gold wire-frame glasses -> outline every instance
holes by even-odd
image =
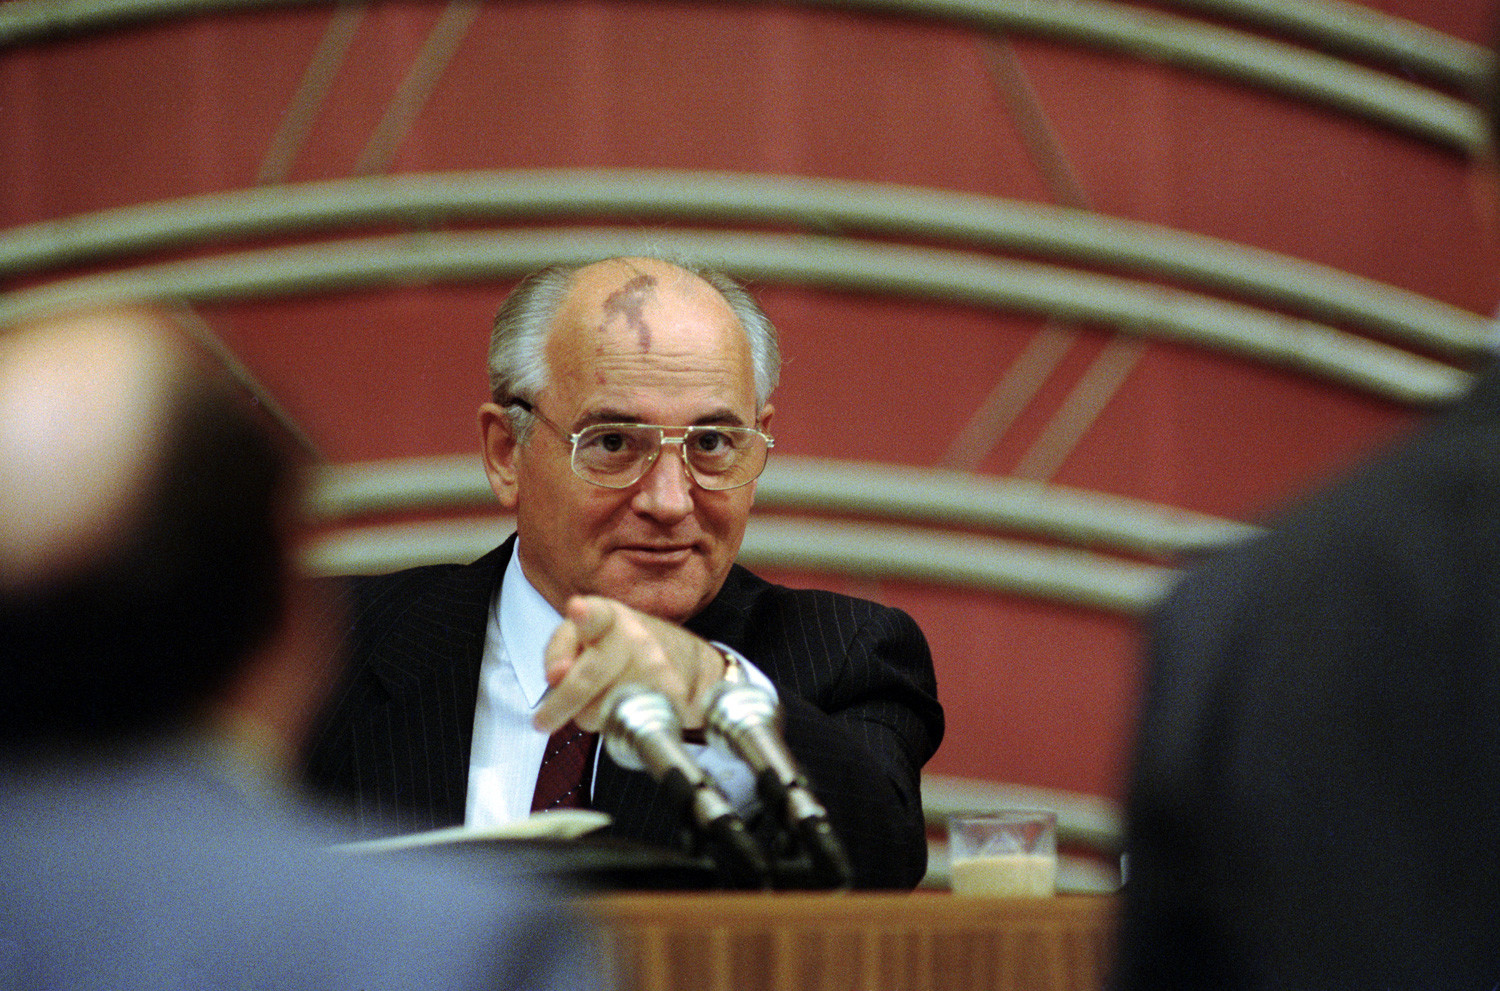
[[[592,424],[570,435],[525,400],[512,399],[505,405],[518,407],[538,419],[571,446],[571,468],[576,475],[589,483],[611,489],[629,488],[646,475],[656,462],[664,445],[679,444],[683,461],[693,482],[705,490],[722,491],[743,487],[758,478],[764,469],[775,440],[760,430],[749,427],[713,425],[682,427],[625,422]],[[668,431],[681,432],[676,436],[668,436]]]

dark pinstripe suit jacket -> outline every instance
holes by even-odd
[[[824,804],[853,862],[859,887],[912,888],[924,875],[927,851],[919,788],[920,769],[940,743],[944,725],[926,640],[912,619],[899,610],[823,591],[794,590],[774,585],[735,565],[717,597],[687,626],[703,637],[723,642],[752,660],[779,688],[786,718],[785,737]],[[366,824],[393,821],[400,830],[417,831],[462,823],[487,610],[511,553],[514,538],[473,564],[429,566],[353,582],[348,669],[313,740],[306,770],[315,790],[352,801]],[[590,805],[611,815],[618,835],[669,846],[680,826],[654,779],[619,768],[603,755]]]

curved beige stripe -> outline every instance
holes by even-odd
[[[1163,567],[1125,561],[1073,548],[1042,548],[1009,540],[878,525],[753,518],[739,556],[747,565],[828,571],[868,580],[895,579],[1002,593],[1014,593],[1129,615],[1143,614],[1166,592],[1176,574]]]
[[[1029,0],[803,0],[806,5],[889,12],[967,24],[983,30],[1034,34],[1107,49],[1254,84],[1366,117],[1430,141],[1467,151],[1482,147],[1485,133],[1478,113],[1461,101],[1393,77],[1311,51],[1190,20],[1099,0],[1040,3]],[[52,36],[147,19],[208,14],[246,8],[306,3],[310,0],[13,0],[0,6],[0,47]]]
[[[1057,485],[945,470],[777,455],[759,484],[756,503],[763,508],[826,511],[964,528],[1010,531],[1139,554],[1162,556],[1200,552],[1256,535],[1258,528],[1241,523],[1147,502]]]
[[[1176,574],[1165,567],[1134,563],[1069,548],[1042,548],[996,538],[948,534],[891,526],[751,518],[738,560],[749,566],[809,570],[873,580],[889,579],[1023,595],[1132,616],[1146,613],[1168,589]],[[302,557],[303,567],[315,574],[380,573],[414,565],[472,560],[496,546],[509,530],[495,519],[437,521],[344,529],[328,534],[308,545]]]
[[[1168,6],[1230,19],[1306,41],[1323,48],[1384,64],[1395,70],[1412,72],[1458,88],[1478,86],[1487,72],[1488,56],[1485,48],[1367,6],[1335,0],[1157,0]]]
[[[956,242],[1138,272],[1197,285],[1334,322],[1352,323],[1384,336],[1459,357],[1474,354],[1489,332],[1485,318],[1400,288],[1311,263],[1202,236],[1070,208],[895,185],[700,171],[559,169],[419,174],[293,185],[182,199],[92,213],[0,231],[0,274],[19,275],[70,265],[87,265],[128,254],[235,239],[397,223],[426,227],[458,219],[611,215],[747,223],[795,223],[819,230],[845,229]]]
[[[940,469],[822,459],[777,454],[758,483],[756,501],[761,510],[803,510],[963,528],[1016,532],[1088,546],[1159,557],[1200,552],[1256,535],[1257,527],[1147,502],[1049,484]],[[495,501],[476,453],[329,465],[321,468],[309,497],[309,509],[316,520],[329,524],[387,512],[491,509]]]
[[[697,258],[749,279],[806,284],[852,291],[944,300],[1107,325],[1145,338],[1180,341],[1319,376],[1404,402],[1422,404],[1451,399],[1466,387],[1471,377],[1453,367],[1319,324],[1185,292],[1095,274],[953,252],[814,237],[663,230],[652,237],[633,230],[585,229],[559,232],[454,233],[380,238],[224,255],[54,283],[0,298],[0,324],[59,306],[117,298],[163,298],[197,302],[274,297],[397,285],[418,281],[485,281],[520,275],[549,262],[584,262],[618,254],[665,253]]]
[[[1249,83],[1287,95],[1352,113],[1419,137],[1465,151],[1483,148],[1487,134],[1481,116],[1468,103],[1376,71],[1307,49],[1262,39],[1207,23],[1113,3],[1084,0],[1045,3],[1005,0],[860,0],[858,7],[935,17],[988,30],[1038,35],[1125,53],[1144,59]],[[813,5],[847,8],[847,0],[824,0]]]

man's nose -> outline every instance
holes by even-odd
[[[657,459],[642,478],[635,502],[639,511],[659,519],[678,520],[688,515],[693,509],[693,482],[685,459],[682,443],[663,443]]]

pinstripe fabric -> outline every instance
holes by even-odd
[[[919,793],[919,770],[940,743],[944,725],[929,650],[913,619],[899,611],[847,596],[774,586],[736,565],[715,600],[687,626],[699,635],[726,643],[749,658],[779,686],[786,715],[786,741],[806,771],[848,849],[860,887],[912,888],[926,871],[926,840]],[[487,607],[510,552],[510,541],[473,564],[426,567],[353,582],[349,667],[309,751],[308,780],[315,789],[355,802],[366,829],[420,830],[461,823]],[[602,758],[590,805],[611,815],[618,835],[663,845],[675,844],[679,828],[674,810],[649,776],[623,769]]]
[[[347,653],[350,664],[313,736],[307,775],[314,789],[353,802],[361,830],[371,833],[418,831],[462,824],[487,608],[505,560],[493,552],[469,567],[433,566],[351,583]]]

